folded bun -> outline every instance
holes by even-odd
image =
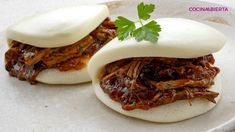
[[[103,70],[104,66],[112,62],[127,58],[142,57],[160,57],[183,58],[195,58],[211,54],[220,50],[224,45],[226,40],[224,35],[218,31],[211,27],[201,23],[194,21],[186,19],[178,18],[162,18],[156,20],[161,26],[162,32],[161,30],[159,38],[156,44],[145,41],[137,42],[133,37],[123,41],[120,41],[116,38],[111,41],[95,54],[91,59],[88,64],[88,71],[90,75],[92,80],[95,93],[100,100],[109,107],[118,112],[128,116],[139,118],[145,120],[156,122],[174,122],[179,121],[203,114],[213,108],[216,104],[212,103],[205,99],[199,99],[197,98],[192,100],[192,106],[190,106],[187,100],[177,101],[173,103],[152,108],[148,110],[144,110],[136,109],[130,111],[126,111],[122,109],[120,103],[113,101],[108,95],[104,93],[99,84],[99,77]],[[221,81],[217,78],[214,85],[209,89],[219,93],[219,96],[214,100],[218,101],[220,97],[221,93]]]
[[[163,105],[146,110],[137,109],[130,111],[123,110],[121,104],[117,102],[112,100],[108,95],[103,92],[99,85],[99,82],[95,81],[97,82],[93,82],[93,86],[95,91],[95,93],[99,100],[100,100],[106,105],[112,109],[118,112],[127,116],[133,117],[149,121],[156,122],[163,122],[161,123],[174,122],[181,121],[187,119],[203,114],[210,110],[214,107],[217,105],[205,99],[203,99],[197,98],[192,100],[192,105],[191,107],[188,101],[189,100],[181,100],[174,102],[170,104]],[[219,94],[215,100],[217,102],[219,101],[222,92],[221,83],[219,76],[218,76],[214,79],[215,83],[209,90],[214,91],[219,93]]]
[[[9,27],[6,32],[8,43],[11,47],[12,42],[16,41],[24,44],[39,48],[57,48],[64,47],[68,45],[72,45],[89,35],[93,31],[102,24],[109,15],[108,7],[104,5],[82,5],[80,6],[75,6],[62,8],[51,11],[34,16],[28,18],[16,24]],[[54,69],[49,67],[49,69],[45,69],[39,72],[34,81],[50,84],[75,84],[85,82],[87,82],[91,80],[88,74],[87,67],[83,67],[82,69],[76,70],[60,71],[54,67]],[[62,61],[67,64],[68,59]],[[57,58],[52,56],[52,60]],[[35,67],[30,65],[30,69]],[[73,53],[67,53],[70,55]],[[79,50],[81,49],[79,46]],[[58,56],[57,54],[54,56]],[[69,59],[71,59],[72,55]]]
[[[91,6],[91,5],[87,6],[83,5],[84,6],[76,6],[58,9],[39,15],[31,17],[27,19],[8,28],[6,32],[8,39],[17,41],[37,47],[48,48],[61,47],[72,44],[78,41],[86,36],[97,27],[108,17],[109,13],[107,6],[103,5],[95,5]]]
[[[91,80],[88,74],[87,68],[86,67],[80,70],[76,70],[66,71],[62,72],[57,69],[48,69],[41,71],[37,77],[36,78],[37,81],[48,84],[75,84],[85,82],[87,82]]]

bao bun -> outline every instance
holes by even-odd
[[[108,7],[104,5],[92,5],[88,6],[82,5],[84,6],[76,6],[63,8],[55,10],[25,19],[18,23],[8,28],[6,32],[7,37],[9,46],[12,40],[37,47],[44,48],[48,48],[63,47],[74,43],[80,40],[86,36],[102,23],[109,15]],[[77,83],[91,81],[87,71],[86,67],[78,71],[71,71],[61,72],[56,69],[47,69],[40,72],[36,79],[37,81],[50,84],[73,84]]]
[[[192,108],[187,101],[177,101],[173,103],[161,106],[147,110],[141,110],[137,109],[130,111],[126,111],[122,109],[120,104],[110,99],[107,94],[104,93],[99,84],[99,77],[105,65],[112,62],[122,59],[126,58],[141,57],[161,57],[184,58],[194,58],[199,57],[213,53],[218,51],[224,46],[225,42],[225,38],[223,34],[211,27],[201,23],[194,21],[186,19],[176,18],[164,18],[155,20],[161,25],[162,32],[161,30],[160,35],[158,42],[155,44],[146,41],[136,42],[136,39],[130,38],[121,42],[114,38],[110,43],[105,46],[93,56],[88,65],[88,70],[93,82],[93,86],[97,97],[105,104],[109,107],[116,111],[128,116],[138,118],[145,120],[156,122],[174,122],[179,121],[203,114],[213,108],[216,105],[204,99],[194,99],[192,103]],[[216,99],[217,102],[220,98],[221,92],[221,85],[220,80],[218,77],[214,79],[215,84],[209,89],[219,93],[219,95]]]

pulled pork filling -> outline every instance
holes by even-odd
[[[55,68],[63,72],[64,71],[73,70],[77,70],[81,69],[86,66],[86,64],[90,57],[102,47],[116,36],[116,28],[113,22],[107,17],[98,27],[83,39],[71,45],[63,47],[53,48],[40,48],[36,47],[26,44],[15,41],[12,41],[11,45],[12,45],[10,49],[5,53],[5,67],[11,76],[17,77],[21,80],[26,80],[33,84],[37,83],[36,77],[42,70],[51,68]]]
[[[124,110],[128,110],[139,109],[147,110],[154,107],[166,104],[172,103],[178,100],[188,100],[191,106],[191,99],[198,98],[203,98],[208,100],[216,104],[215,98],[220,94],[216,92],[210,91],[210,86],[214,83],[213,81],[215,77],[219,72],[219,68],[213,66],[215,60],[211,54],[203,57],[188,59],[169,58],[161,57],[137,58],[124,59],[109,64],[105,66],[104,71],[100,79],[100,85],[104,92],[113,100],[119,102]]]

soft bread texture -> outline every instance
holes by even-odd
[[[120,41],[116,38],[114,39],[97,52],[90,60],[88,66],[88,70],[93,80],[95,79],[100,71],[106,64],[122,59],[126,58],[141,57],[162,57],[185,58],[194,58],[210,54],[219,51],[224,45],[226,41],[224,35],[215,29],[207,25],[191,20],[179,18],[163,18],[155,20],[160,24],[162,29],[158,42],[155,44],[149,43],[151,42],[145,41],[137,42],[133,37],[123,41]]]
[[[87,82],[91,80],[88,73],[87,68],[84,68],[80,70],[77,70],[61,72],[57,69],[48,69],[41,71],[37,77],[36,78],[37,81],[48,84],[75,84],[80,83]]]
[[[88,71],[91,77],[93,84],[94,89],[97,96],[102,102],[114,110],[125,115],[138,118],[145,120],[156,122],[174,122],[179,121],[203,114],[213,108],[216,105],[204,99],[193,99],[193,106],[189,106],[188,101],[177,101],[171,104],[161,106],[147,110],[148,111],[140,110],[126,111],[122,109],[120,104],[116,102],[111,100],[102,90],[99,85],[99,76],[103,69],[106,64],[122,59],[126,58],[141,57],[162,57],[185,58],[194,58],[210,54],[218,51],[224,46],[225,42],[225,36],[221,33],[213,28],[204,24],[194,21],[186,19],[178,18],[162,18],[156,20],[161,26],[162,30],[160,33],[159,41],[155,44],[146,41],[136,42],[136,39],[130,38],[121,42],[116,38],[111,41],[95,54],[91,59],[88,64]],[[220,80],[216,79],[215,84],[211,88],[212,91],[216,91],[220,93],[220,94],[216,99],[217,102],[219,100],[221,93],[221,84]]]
[[[152,108],[148,110],[135,109],[135,110],[130,111],[126,111],[122,109],[120,103],[114,101],[106,94],[103,91],[100,87],[98,80],[94,81],[93,79],[93,85],[95,93],[99,100],[100,100],[106,105],[112,109],[118,112],[127,116],[133,117],[149,121],[156,122],[166,123],[169,122],[175,122],[180,121],[194,117],[202,114],[205,113],[210,110],[217,105],[205,99],[199,99],[201,98],[193,99],[192,102],[192,106],[190,106],[188,101],[187,100],[183,100],[177,101],[173,103],[160,106]],[[219,96],[215,99],[218,104],[218,102],[221,96],[222,91],[221,82],[219,77],[215,77],[215,84],[209,89],[212,91],[218,92]]]
[[[39,15],[31,17],[16,24],[12,26],[7,29],[6,34],[8,39],[17,41],[37,47],[48,48],[61,47],[72,44],[78,41],[86,36],[97,27],[109,16],[109,12],[107,6],[103,5],[84,5],[80,6],[76,6],[58,9]]]

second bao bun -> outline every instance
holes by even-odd
[[[223,34],[211,27],[201,23],[191,20],[179,18],[163,18],[155,20],[161,25],[161,32],[157,43],[155,44],[145,41],[137,42],[133,37],[123,41],[119,41],[117,38],[113,40],[94,55],[90,61],[88,65],[88,71],[92,79],[94,90],[97,97],[106,105],[112,109],[120,113],[128,116],[150,121],[157,122],[174,122],[179,121],[203,114],[213,108],[216,104],[204,99],[199,99],[197,98],[192,100],[192,106],[190,106],[186,100],[177,101],[172,103],[155,107],[148,110],[135,109],[130,111],[123,110],[120,103],[112,100],[101,88],[99,82],[100,75],[104,68],[104,66],[112,62],[127,58],[142,57],[160,57],[183,58],[195,58],[211,54],[220,50],[224,46],[225,42],[225,38]],[[220,97],[222,88],[219,76],[217,76],[214,81],[215,84],[208,88],[212,91],[218,92],[219,96],[214,100],[218,101]]]
[[[58,48],[68,46],[73,44],[81,40],[88,35],[98,27],[109,16],[109,12],[107,6],[103,5],[82,5],[80,6],[75,6],[63,8],[51,11],[38,15],[27,18],[16,24],[9,27],[6,32],[7,37],[9,46],[12,47],[12,41],[16,41],[24,44],[33,46],[39,48]],[[79,70],[63,71],[62,73],[59,69],[53,68],[45,69],[37,75],[36,80],[37,81],[49,84],[72,84],[90,81],[91,80],[88,74],[86,65],[83,69]]]

